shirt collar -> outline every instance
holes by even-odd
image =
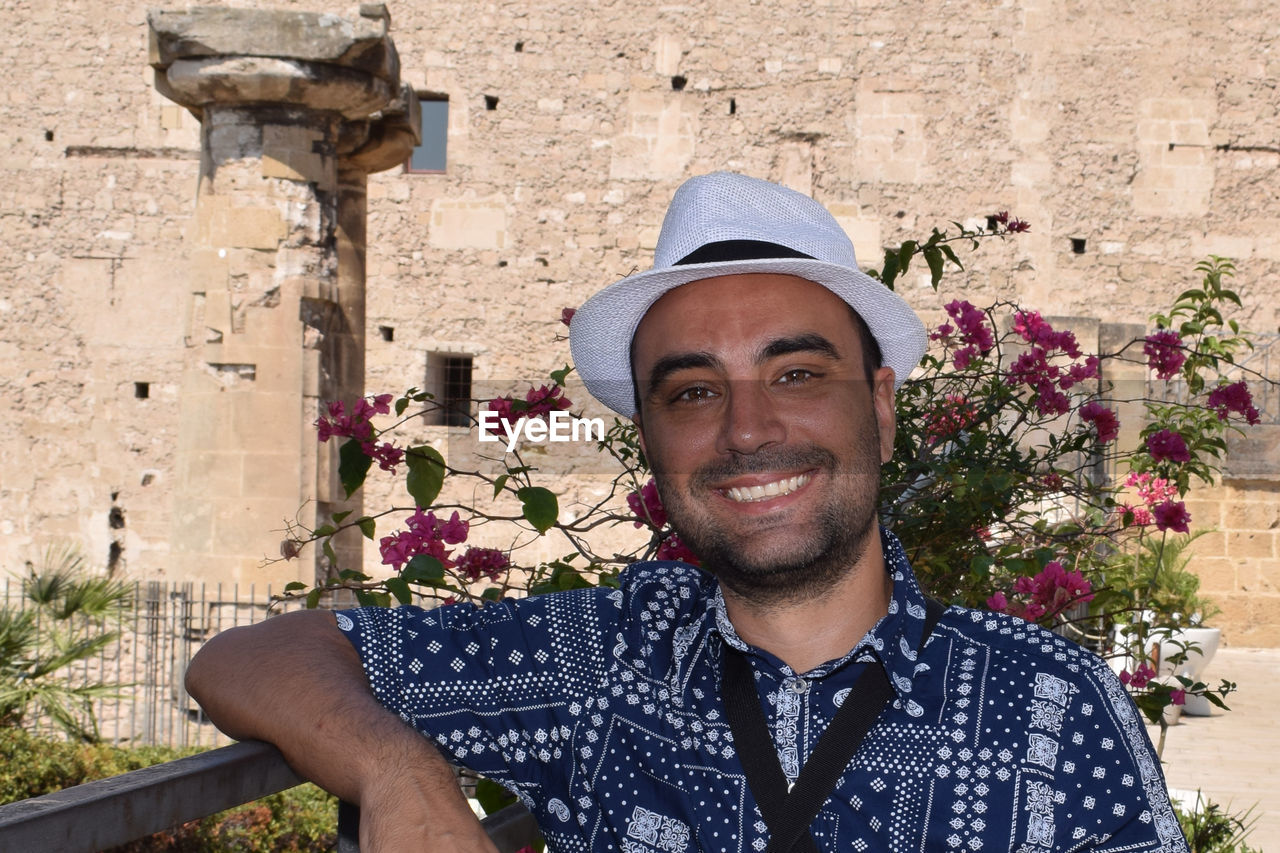
[[[893,591],[887,612],[853,649],[841,658],[824,663],[806,673],[795,673],[782,661],[768,652],[748,645],[737,634],[727,615],[722,593],[718,585],[708,604],[710,631],[718,634],[725,643],[741,651],[749,653],[764,661],[783,678],[799,675],[808,679],[819,679],[839,670],[852,661],[867,662],[875,658],[884,666],[899,702],[908,701],[914,678],[928,671],[928,667],[917,660],[926,613],[925,601],[899,539],[881,526],[881,543],[885,566],[893,581]]]

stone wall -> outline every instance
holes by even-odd
[[[558,315],[606,282],[647,265],[667,198],[685,176],[724,167],[770,178],[812,193],[838,213],[866,264],[877,265],[877,246],[1006,209],[1033,224],[1029,235],[981,249],[939,295],[915,272],[899,287],[928,318],[962,291],[972,299],[1015,298],[1047,314],[1134,323],[1194,281],[1193,264],[1211,251],[1238,259],[1246,327],[1273,334],[1280,324],[1280,198],[1274,190],[1280,157],[1278,24],[1255,3],[1171,0],[1152,10],[1092,0],[970,0],[942,5],[912,0],[774,3],[728,0],[695,6],[446,1],[388,5],[403,78],[422,94],[450,99],[448,167],[442,176],[386,171],[368,180],[367,391],[424,385],[427,352],[470,353],[478,381],[500,385],[539,377],[565,362]],[[80,0],[69,8],[28,4],[9,10],[10,35],[0,47],[8,83],[0,97],[0,364],[0,387],[10,404],[10,427],[0,439],[0,565],[15,569],[51,541],[80,541],[93,559],[145,577],[170,571],[187,293],[191,291],[201,128],[193,116],[155,91],[148,63],[145,6]],[[1201,547],[1206,588],[1223,598],[1228,643],[1280,644],[1274,453],[1243,448],[1239,475],[1197,498],[1195,524],[1216,520],[1222,535]],[[244,530],[285,526],[244,506]],[[353,9],[281,2],[274,6],[355,16]],[[248,425],[245,442],[270,447],[270,429]],[[447,428],[422,426],[419,437],[447,443]]]

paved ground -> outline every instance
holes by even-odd
[[[1198,789],[1233,812],[1254,805],[1255,827],[1248,840],[1251,846],[1267,853],[1280,853],[1280,649],[1221,648],[1201,678],[1212,685],[1223,677],[1236,682],[1240,690],[1226,701],[1232,711],[1215,710],[1211,717],[1182,716],[1178,724],[1169,729],[1163,753],[1166,779],[1175,796],[1184,792],[1193,794]],[[1149,728],[1153,741],[1159,740],[1158,728]]]

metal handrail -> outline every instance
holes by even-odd
[[[274,745],[249,741],[32,798],[0,806],[0,850],[30,853],[90,853],[131,841],[300,785],[304,781],[293,772]],[[540,837],[531,813],[516,804],[486,818],[482,824],[502,853],[513,853]],[[358,851],[358,810],[345,804],[340,810],[338,850],[343,853]]]

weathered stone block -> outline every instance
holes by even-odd
[[[1267,559],[1275,559],[1277,555],[1276,550],[1276,533],[1272,532],[1248,531],[1228,531],[1226,538],[1226,554],[1233,559],[1248,559],[1252,558]]]

